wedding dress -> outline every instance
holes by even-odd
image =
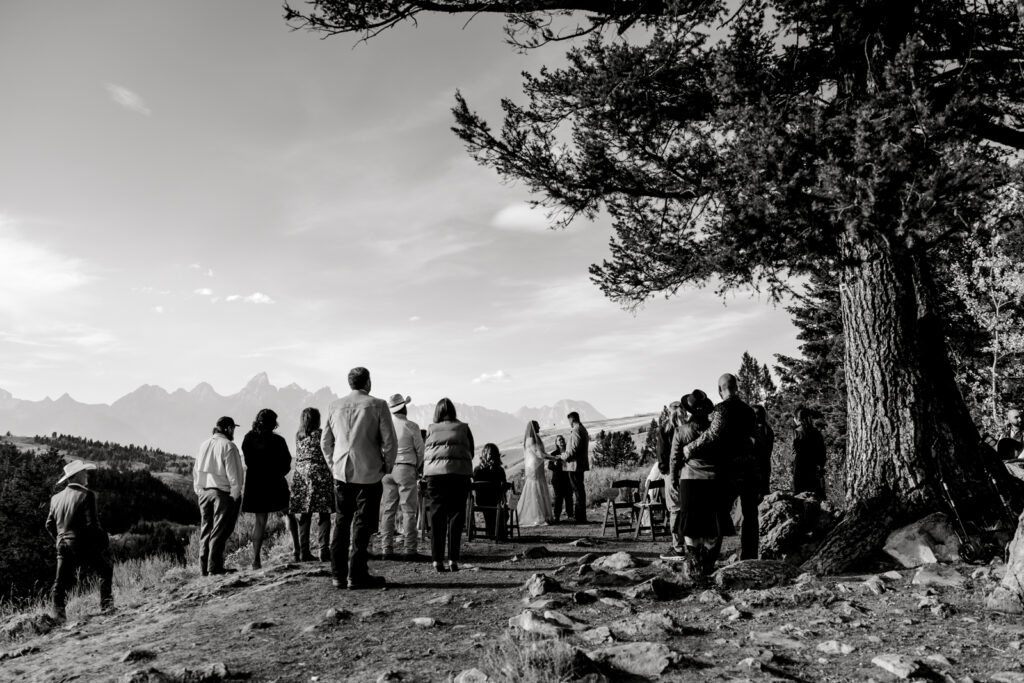
[[[532,426],[528,425],[526,438],[524,440],[524,485],[517,506],[520,526],[524,527],[546,525],[553,516],[551,497],[545,473],[545,451],[543,443]]]

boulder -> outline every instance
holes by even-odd
[[[599,665],[604,665],[625,673],[650,678],[655,678],[662,675],[665,670],[680,661],[681,656],[662,643],[648,642],[635,642],[613,645],[588,652],[587,657]]]
[[[682,587],[675,583],[658,577],[654,577],[625,591],[625,596],[630,599],[670,600],[678,597],[682,591]]]
[[[544,637],[558,637],[571,630],[559,622],[546,619],[543,615],[533,610],[526,609],[520,615],[510,618],[508,623],[510,628],[516,628],[526,633],[530,633]]]
[[[848,655],[854,651],[855,647],[845,643],[842,643],[836,640],[829,640],[818,644],[816,650],[823,653],[828,654]]]
[[[743,560],[734,564],[723,567],[715,572],[713,577],[717,586],[724,589],[755,589],[760,590],[786,584],[798,575],[799,570],[790,563],[778,560]]]
[[[937,562],[956,562],[960,560],[959,549],[960,543],[946,515],[942,513],[933,513],[913,523],[896,530],[890,534],[884,546],[884,551],[905,567],[916,567],[926,564],[933,564]]]
[[[776,492],[765,497],[759,505],[760,554],[763,559],[785,560],[798,565],[812,552],[816,545],[838,521],[837,513],[827,502],[818,500],[813,496],[806,494],[793,495],[788,493]]]
[[[631,618],[614,622],[610,627],[614,637],[623,640],[640,638],[665,640],[666,635],[678,632],[679,626],[673,617],[666,610],[656,612],[643,612]]]
[[[912,580],[912,584],[921,586],[932,587],[961,588],[965,585],[965,578],[953,568],[948,566],[937,564],[926,564],[918,569]]]
[[[533,597],[538,597],[549,593],[560,592],[562,589],[559,583],[554,579],[542,573],[538,573],[531,576],[524,585],[524,589]]]
[[[117,679],[119,683],[215,683],[230,679],[232,675],[223,663],[210,663],[197,668],[185,667],[180,667],[167,671],[162,671],[154,667],[130,671]]]
[[[464,670],[455,677],[453,683],[487,683],[490,679],[485,673],[475,668]]]
[[[601,645],[613,642],[614,638],[610,629],[607,625],[589,629],[578,634],[581,640],[591,645]]]
[[[642,562],[631,554],[625,551],[621,551],[613,554],[600,557],[595,560],[590,564],[596,569],[602,569],[614,571],[618,571],[643,566]]]
[[[873,658],[871,663],[901,679],[906,679],[916,675],[922,672],[922,666],[918,661],[903,655],[895,654],[884,654]]]

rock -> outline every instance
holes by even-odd
[[[903,575],[898,572],[899,571],[891,570],[881,574],[881,578],[887,581],[896,582],[903,580]]]
[[[742,611],[733,605],[731,605],[720,611],[720,615],[726,618],[726,620],[730,622],[752,617],[751,612]]]
[[[153,667],[131,671],[118,678],[118,683],[214,683],[230,679],[232,675],[223,663],[209,663],[198,668],[184,667],[178,667],[169,671],[162,671]]]
[[[435,618],[431,617],[418,617],[410,619],[413,625],[424,628],[430,628],[436,626],[438,622]]]
[[[923,586],[931,586],[955,588],[962,588],[965,584],[965,580],[963,576],[952,567],[932,563],[921,566],[916,572],[912,580],[912,584]]]
[[[562,607],[565,603],[565,601],[560,599],[542,598],[538,599],[524,598],[523,601],[525,608],[541,611]]]
[[[253,622],[249,622],[240,628],[241,633],[247,633],[259,630],[265,630],[274,627],[276,623],[268,621],[255,621]]]
[[[699,603],[706,604],[724,604],[728,602],[727,598],[723,596],[720,592],[710,589],[702,591],[697,597]]]
[[[545,610],[543,614],[544,619],[550,622],[556,623],[565,627],[566,629],[576,631],[583,631],[589,628],[587,624],[555,610]]]
[[[574,547],[593,547],[597,544],[593,540],[585,538],[581,538],[568,543],[567,545]]]
[[[759,505],[760,553],[763,559],[787,560],[798,566],[813,550],[818,542],[835,524],[838,518],[831,506],[824,502],[803,494],[796,496],[787,493],[775,492],[765,497]]]
[[[577,560],[577,564],[582,565],[589,565],[599,558],[599,555],[595,553],[587,553],[581,557]]]
[[[0,640],[13,640],[25,637],[47,634],[60,624],[50,613],[38,613],[17,615],[7,622],[0,630]]]
[[[752,589],[759,590],[789,583],[798,573],[798,569],[787,562],[776,560],[743,560],[717,570],[713,576],[717,586],[726,589]]]
[[[1003,672],[999,672],[992,674],[989,680],[995,683],[1024,683],[1024,672],[1005,671]]]
[[[643,566],[642,562],[631,554],[625,551],[621,551],[613,554],[597,558],[591,563],[595,569],[602,569],[616,571]]]
[[[117,679],[118,683],[172,683],[172,679],[167,675],[156,668],[151,667],[149,668],[130,671],[124,674]]]
[[[601,626],[586,630],[578,634],[581,640],[591,645],[600,645],[613,642],[614,638],[610,628],[607,626]]]
[[[987,567],[980,567],[971,572],[971,579],[976,580],[980,580],[987,579],[991,577],[991,568]]]
[[[792,650],[797,650],[805,647],[804,643],[794,638],[789,637],[778,631],[768,631],[764,632],[752,631],[748,637],[752,643],[765,646],[772,646]]]
[[[532,574],[523,587],[531,596],[536,597],[550,593],[556,592],[560,592],[562,589],[559,583],[554,579],[542,573]]]
[[[475,600],[470,600],[462,604],[461,607],[463,609],[470,609],[477,605],[478,604]]]
[[[352,613],[345,609],[335,608],[328,608],[324,614],[324,619],[334,622],[342,621],[351,618]]]
[[[902,679],[906,679],[919,673],[923,670],[919,661],[902,655],[894,654],[885,654],[874,657],[871,661],[873,664]]]
[[[960,560],[959,551],[960,543],[945,514],[941,513],[934,513],[891,533],[885,543],[884,551],[905,567],[916,567],[926,564],[933,564],[940,561],[949,562],[956,562]]]
[[[24,646],[22,647],[0,653],[0,661],[17,658],[23,656],[37,652],[39,652],[39,646]]]
[[[622,587],[631,586],[636,583],[637,579],[623,573],[617,572],[610,572],[602,570],[593,570],[584,576],[580,576],[579,581],[582,584],[600,587]]]
[[[147,650],[134,648],[130,648],[120,659],[121,662],[128,663],[142,661],[147,661],[155,658],[157,656],[154,652]]]
[[[652,678],[660,676],[671,666],[679,662],[680,656],[662,643],[648,642],[635,642],[613,645],[588,652],[586,657],[600,665],[609,666],[616,670],[637,676]]]
[[[629,589],[625,592],[625,596],[630,599],[640,599],[669,600],[678,597],[682,591],[682,587],[674,583],[658,577],[654,577],[640,584]]]
[[[563,625],[557,622],[545,619],[543,615],[535,611],[527,609],[520,614],[509,619],[509,627],[513,628],[517,628],[527,633],[531,633],[545,637],[558,637],[570,630]]]
[[[886,591],[885,583],[882,578],[878,576],[873,576],[866,580],[862,584],[867,590],[875,595],[883,595]]]
[[[598,596],[594,595],[592,591],[577,591],[572,594],[572,601],[578,605],[585,605],[597,602]]]
[[[948,669],[952,667],[952,662],[947,658],[941,654],[936,653],[925,657],[925,661],[932,667],[939,667]]]
[[[614,622],[611,626],[611,630],[614,636],[619,639],[654,638],[663,639],[668,634],[676,633],[678,629],[677,621],[665,610],[656,612],[643,612],[632,618]]]
[[[851,653],[855,650],[855,647],[835,640],[829,640],[818,644],[815,650],[828,654],[832,654],[847,655]]]
[[[387,670],[378,675],[374,683],[396,683],[401,681],[406,677],[401,671]]]
[[[430,605],[449,605],[454,601],[454,596],[450,594],[444,594],[427,601],[425,604]]]
[[[486,683],[490,680],[488,676],[478,669],[474,668],[464,670],[455,677],[453,683]]]
[[[623,600],[611,597],[602,597],[598,600],[603,604],[622,609],[629,610],[630,608],[630,604]]]
[[[550,551],[544,546],[530,546],[523,551],[519,556],[522,559],[539,559],[551,556]]]

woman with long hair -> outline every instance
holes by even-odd
[[[475,500],[477,505],[488,507],[497,507],[505,493],[504,489],[507,481],[506,473],[501,463],[501,455],[497,446],[492,443],[488,443],[482,448],[479,465],[473,470],[473,482],[491,484],[486,487],[476,487]],[[484,517],[485,533],[487,537],[499,538],[503,537],[503,529],[496,529],[497,511],[492,509],[486,509],[482,511]]]
[[[258,412],[251,429],[245,436],[241,445],[246,471],[242,502],[242,511],[256,514],[253,532],[253,569],[261,569],[261,553],[269,514],[286,510],[289,503],[289,490],[286,476],[291,466],[291,456],[284,438],[274,432],[278,425],[276,412],[264,408]]]
[[[293,545],[293,557],[295,561],[330,561],[329,543],[331,523],[331,515],[335,509],[333,476],[322,451],[320,440],[322,432],[320,411],[308,406],[301,412],[299,429],[296,434],[293,477],[289,489],[289,500],[287,522]],[[318,553],[313,555],[310,545],[310,531],[313,514],[317,516],[317,529]]]
[[[551,498],[545,474],[545,461],[554,461],[557,457],[548,455],[539,433],[539,424],[535,421],[529,421],[526,427],[523,444],[524,466],[524,485],[517,506],[519,524],[523,527],[547,525],[553,517]]]
[[[467,424],[458,420],[455,407],[450,399],[442,398],[436,405],[433,417],[433,423],[429,425],[424,447],[425,457],[423,470],[428,498],[431,536],[431,552],[434,569],[439,572],[459,571],[460,547],[472,474],[472,462],[475,449],[472,432]],[[448,551],[448,565],[444,565],[446,544]]]

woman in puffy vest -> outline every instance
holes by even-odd
[[[455,406],[449,398],[442,398],[436,405],[432,423],[428,427],[424,447],[425,455],[423,472],[426,483],[431,534],[431,551],[434,568],[437,572],[458,571],[461,539],[465,522],[466,506],[473,471],[472,462],[475,449],[472,433],[468,425],[457,420]],[[446,542],[448,547],[448,565],[443,564]]]

